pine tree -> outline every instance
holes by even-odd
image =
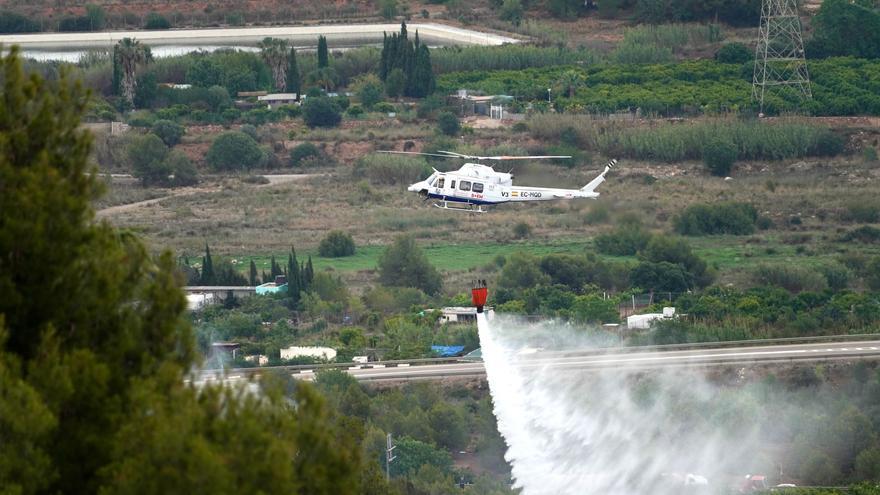
[[[206,242],[205,249],[205,256],[203,257],[201,277],[200,281],[201,285],[212,285],[216,282],[216,278],[213,267],[213,264],[209,247]]]
[[[317,66],[319,69],[329,67],[329,56],[327,42],[326,38],[323,36],[319,36],[318,40],[317,55]]]
[[[250,262],[250,271],[249,282],[251,286],[255,286],[258,285],[257,282],[257,268],[255,263],[252,259]]]
[[[301,75],[298,66],[295,49],[291,48],[288,55],[288,63],[286,85],[286,92],[296,94],[298,99],[300,98],[301,90]]]

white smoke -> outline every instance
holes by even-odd
[[[761,407],[749,394],[727,387],[713,386],[700,370],[687,368],[582,370],[554,367],[545,357],[554,351],[595,348],[597,340],[572,327],[551,324],[527,325],[512,319],[499,316],[480,321],[480,340],[499,430],[508,445],[506,458],[511,465],[516,487],[521,487],[524,494],[668,495],[690,492],[710,493],[743,481],[743,474],[772,470],[774,465],[761,455],[761,437],[753,417]]]

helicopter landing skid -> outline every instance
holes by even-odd
[[[483,205],[471,204],[454,203],[450,203],[446,201],[442,201],[434,204],[435,207],[442,209],[453,211],[460,211],[470,213],[485,213],[488,211],[482,208]]]

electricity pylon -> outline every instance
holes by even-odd
[[[778,87],[784,91],[791,91],[804,100],[812,98],[808,69],[806,64],[797,0],[763,0],[760,26],[754,66],[752,100],[758,102],[763,114],[765,94],[773,87]]]

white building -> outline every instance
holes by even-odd
[[[440,310],[441,314],[439,321],[441,324],[446,323],[464,323],[475,322],[477,311],[475,307],[445,307]]]
[[[279,107],[279,106],[296,104],[298,95],[295,93],[277,93],[275,94],[269,94],[262,96],[258,96],[258,101],[266,103],[269,110],[272,110]]]
[[[292,346],[285,349],[280,349],[280,358],[283,360],[287,360],[299,357],[306,356],[329,361],[336,359],[337,351],[331,348],[325,347],[304,347]]]
[[[256,363],[259,366],[264,366],[268,364],[269,360],[267,356],[263,355],[251,355],[249,356],[245,356],[245,361],[252,362]]]
[[[191,311],[196,311],[202,309],[209,304],[213,303],[213,293],[198,293],[194,294],[186,294],[187,302],[187,309]]]
[[[650,328],[653,322],[660,320],[672,319],[676,316],[676,311],[674,307],[664,307],[662,313],[649,313],[629,316],[627,319],[627,325],[628,329],[646,329]]]

